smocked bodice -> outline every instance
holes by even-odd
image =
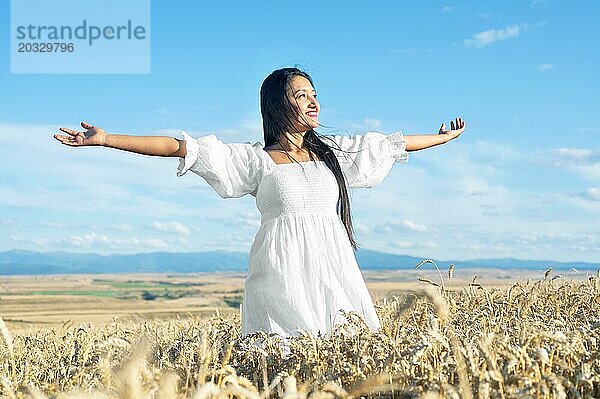
[[[261,216],[261,222],[289,213],[330,213],[336,215],[336,207],[339,196],[338,186],[334,175],[323,161],[307,161],[309,162],[279,164],[275,165],[270,172],[262,177],[256,192],[256,203]]]

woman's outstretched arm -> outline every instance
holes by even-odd
[[[446,143],[447,142],[456,138],[465,130],[466,124],[462,118],[456,118],[456,120],[450,122],[451,126],[451,130],[446,130],[445,123],[442,123],[438,134],[421,135],[405,135],[404,137],[406,141],[406,151],[415,151]]]
[[[82,146],[101,146],[119,149],[145,155],[149,155],[167,157],[185,157],[186,153],[186,145],[184,140],[179,140],[173,137],[161,136],[139,136],[115,134],[110,134],[99,128],[82,121],[81,126],[87,131],[75,131],[71,129],[60,127],[59,129],[68,134],[68,136],[55,134],[52,136],[64,144],[75,147]]]

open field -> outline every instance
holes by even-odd
[[[117,318],[123,321],[138,320],[184,318],[211,314],[218,310],[226,314],[238,312],[242,298],[245,273],[207,273],[174,275],[160,274],[78,275],[24,276],[0,276],[0,315],[12,331],[19,331],[30,328],[61,327],[64,322],[102,324],[110,322]],[[418,281],[419,276],[439,283],[440,276],[431,270],[402,270],[362,271],[374,301],[420,289],[428,284]],[[468,284],[476,274],[479,282],[490,287],[505,287],[512,282],[543,276],[543,271],[529,271],[484,269],[456,270],[453,284],[459,286]],[[585,277],[584,273],[575,274],[571,272],[568,277]]]
[[[65,275],[43,276],[20,276],[0,278],[0,313],[11,330],[21,330],[29,328],[59,327],[70,319],[74,324],[83,322],[99,325],[111,322],[115,317],[122,320],[163,319],[206,315],[214,312],[218,308],[225,312],[233,312],[237,310],[243,294],[243,274],[226,274],[185,275],[179,276],[142,274],[138,275]]]
[[[242,339],[238,308],[244,275],[224,274],[174,276],[156,275],[9,277],[1,279],[0,320],[0,398],[177,398],[346,398],[376,397],[389,398],[600,398],[600,273],[560,275],[542,271],[529,272],[477,270],[438,273],[427,270],[412,271],[364,272],[383,328],[372,332],[356,313],[344,313],[349,322],[338,326],[330,337],[303,335],[289,339],[286,354],[278,336],[256,333]]]

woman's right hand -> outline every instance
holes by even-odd
[[[80,146],[101,146],[105,144],[108,133],[101,129],[85,122],[81,122],[81,126],[86,130],[85,132],[77,131],[62,127],[58,129],[68,134],[70,136],[54,134],[53,137],[65,145],[77,147]]]
[[[438,134],[446,134],[451,140],[456,138],[461,135],[466,128],[466,124],[462,118],[456,118],[455,121],[450,121],[451,129],[447,131],[445,123],[442,124],[439,130]]]

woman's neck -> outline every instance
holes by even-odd
[[[279,143],[280,147],[285,149],[288,151],[299,151],[303,148],[304,136],[307,131],[294,133],[284,132],[284,137],[282,137]],[[288,141],[289,138],[289,143]]]

